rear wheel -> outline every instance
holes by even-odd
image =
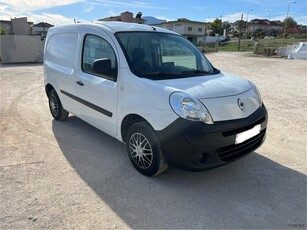
[[[168,166],[165,160],[159,140],[154,130],[145,122],[140,122],[131,126],[127,134],[126,143],[128,155],[130,160],[135,168],[141,173],[147,176],[155,176],[162,173],[166,170]]]
[[[63,108],[60,100],[55,90],[53,88],[50,92],[49,97],[49,108],[51,113],[55,120],[63,120],[67,119],[69,113]]]

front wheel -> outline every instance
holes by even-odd
[[[155,176],[162,173],[166,170],[168,166],[165,160],[161,146],[160,142],[154,130],[145,122],[140,122],[131,126],[127,133],[126,144],[128,154],[129,158],[133,165],[138,171],[144,175],[149,176]]]
[[[69,113],[63,108],[60,100],[55,90],[53,88],[50,92],[49,97],[49,108],[51,113],[55,120],[63,120],[67,119]]]

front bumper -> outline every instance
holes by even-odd
[[[263,104],[259,109],[249,116],[247,118],[234,120],[217,122],[213,125],[208,125],[202,122],[189,121],[182,118],[179,118],[163,130],[156,131],[168,164],[179,168],[194,171],[201,171],[220,166],[236,160],[252,152],[260,146],[265,140],[268,117],[267,110]],[[259,134],[239,144],[235,144],[235,140],[236,134],[243,132],[252,128],[261,123],[261,130]]]

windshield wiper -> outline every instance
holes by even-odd
[[[201,70],[189,70],[185,71],[182,71],[182,74],[212,74],[210,72]]]
[[[165,72],[163,71],[158,72],[154,72],[146,73],[138,76],[145,78],[149,78],[155,80],[173,79],[191,77],[194,75],[194,76],[207,75],[214,74],[209,72],[200,70],[186,70],[188,71],[183,71],[180,73]]]
[[[165,72],[162,71],[158,72],[153,72],[140,75],[143,77],[150,76],[172,76],[170,77],[175,76],[173,77],[178,76],[181,74],[170,73],[172,72]]]

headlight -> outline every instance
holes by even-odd
[[[253,83],[249,81],[250,84],[252,88],[258,97],[259,106],[261,107],[262,105],[262,100],[260,92],[254,83]]]
[[[171,107],[177,115],[185,119],[193,121],[201,121],[207,124],[214,124],[213,120],[209,112],[205,106],[199,101],[187,94],[182,92],[175,92],[170,95],[170,105]]]

